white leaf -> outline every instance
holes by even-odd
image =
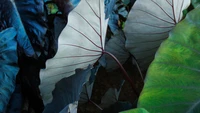
[[[150,63],[153,59],[156,51],[157,49],[160,45],[163,40],[167,38],[169,33],[176,24],[182,19],[183,15],[182,11],[187,8],[190,4],[191,0],[137,0],[132,8],[130,12],[124,29],[126,37],[127,37],[126,44],[126,48],[135,56],[138,61],[140,66],[143,68],[147,68]]]
[[[81,1],[75,9],[69,14],[68,19],[68,23],[66,27],[64,28],[59,37],[58,44],[58,50],[55,56],[51,59],[46,62],[46,69],[40,71],[40,76],[41,82],[40,89],[44,104],[46,105],[47,103],[51,102],[52,98],[52,96],[51,92],[52,92],[54,88],[56,83],[60,80],[65,77],[69,77],[75,73],[75,69],[80,68],[86,68],[89,64],[93,64],[98,60],[101,55],[104,48],[105,37],[106,33],[107,25],[108,20],[105,20],[104,7],[104,0],[81,0]]]

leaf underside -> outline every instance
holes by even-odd
[[[176,24],[180,21],[181,21],[183,15],[182,11],[188,7],[190,3],[190,0],[137,0],[131,10],[128,17],[127,22],[126,20],[124,31],[127,39],[126,42],[126,47],[130,52],[133,56],[134,55],[139,64],[143,69],[147,69],[149,65],[152,61],[154,57],[156,51],[159,46],[160,46],[161,42],[167,38],[169,33]]]
[[[81,0],[81,1],[75,9],[71,12],[70,13],[68,17],[68,23],[61,33],[58,40],[58,50],[54,58],[47,60],[46,65],[46,69],[40,71],[40,76],[41,82],[40,89],[44,104],[51,102],[52,98],[52,97],[51,93],[54,88],[56,83],[60,80],[65,77],[68,77],[74,74],[75,72],[74,70],[78,68],[85,68],[90,64],[94,64],[99,58],[102,54],[102,50],[104,49],[104,44],[107,25],[107,20],[105,20],[104,7],[104,0]]]

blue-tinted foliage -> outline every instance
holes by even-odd
[[[15,0],[15,3],[17,7],[19,13],[24,26],[27,34],[35,51],[41,53],[43,50],[44,52],[45,40],[45,36],[47,28],[46,28],[44,12],[44,4],[43,0]]]
[[[94,83],[96,75],[101,65],[100,64],[96,66],[92,69],[91,70],[91,75],[89,79],[89,83],[91,84]]]
[[[80,1],[81,0],[51,0],[54,1],[56,3],[60,11],[62,12],[66,19],[67,19],[68,15],[71,10],[77,6]]]
[[[10,102],[7,108],[6,113],[21,113],[23,98],[22,100],[21,87],[18,83],[15,88],[14,92],[11,97]]]
[[[34,51],[31,45],[27,35],[25,31],[19,15],[16,8],[15,9],[15,4],[14,4],[9,0],[1,0],[0,3],[0,11],[1,15],[0,16],[0,20],[2,24],[1,25],[1,29],[4,28],[13,27],[17,30],[17,34],[16,39],[20,47],[20,50],[26,54],[28,56],[32,56],[34,55]],[[2,27],[3,26],[5,27]]]
[[[104,0],[105,8],[106,19],[107,17],[108,19],[111,14],[112,14],[114,6],[115,6],[116,0]]]
[[[75,8],[77,6],[80,1],[81,0],[70,0],[70,1],[73,5]]]
[[[81,91],[82,91],[82,86],[83,86],[85,82],[89,80],[89,76],[91,75],[91,66],[89,66],[86,70],[78,69],[76,70],[76,74],[71,76],[67,78],[62,79],[62,80],[57,83],[55,88],[52,94],[53,94],[53,99],[51,103],[46,105],[46,107],[43,113],[57,113],[59,112],[71,103],[72,103],[79,100]]]
[[[124,3],[119,0],[105,0],[105,8],[106,18],[110,17],[109,18],[109,20],[108,24],[113,34],[114,33],[119,29],[119,27],[118,22],[120,18],[121,15],[122,18],[126,18],[128,15],[128,11],[126,9]]]
[[[15,88],[15,82],[16,76],[18,72],[19,69],[17,65],[18,58],[17,55],[17,42],[15,38],[16,36],[17,38],[17,32],[15,28],[13,27],[9,28],[8,28],[0,32],[0,112],[6,111],[5,110],[11,96]]]

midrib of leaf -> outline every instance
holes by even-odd
[[[174,19],[162,8],[159,4],[152,0],[151,1],[159,7],[169,18],[175,22],[175,19]]]
[[[186,113],[193,113],[195,111],[192,111],[200,105],[200,99],[196,101],[197,102],[192,103],[192,105]]]

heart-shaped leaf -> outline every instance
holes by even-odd
[[[200,75],[200,31],[200,8],[197,8],[187,14],[186,18],[175,27],[169,35],[168,39],[162,43],[157,53],[156,54],[155,59],[150,66],[148,70],[146,78],[146,82],[143,90],[139,99],[138,106],[144,108],[152,113],[199,113],[200,111],[200,81],[199,83]]]
[[[107,20],[105,20],[104,7],[104,0],[81,0],[81,1],[75,9],[69,14],[68,19],[69,20],[67,25],[63,30],[60,36],[59,35],[58,46],[58,50],[55,56],[51,59],[46,62],[46,69],[40,71],[40,75],[41,83],[40,88],[42,97],[45,104],[49,103],[52,99],[51,93],[54,88],[56,83],[60,80],[65,77],[68,77],[74,74],[75,72],[74,70],[78,68],[85,68],[90,64],[94,64],[99,58],[102,54],[102,50],[104,50],[104,46],[107,24]]]
[[[137,0],[132,8],[130,12],[124,28],[125,34],[127,39],[126,42],[126,47],[135,57],[138,61],[139,65],[144,69],[148,69],[147,68],[153,59],[156,51],[157,49],[160,45],[162,41],[168,37],[168,34],[176,24],[180,21],[181,21],[183,15],[182,11],[187,8],[190,4],[190,0]]]

